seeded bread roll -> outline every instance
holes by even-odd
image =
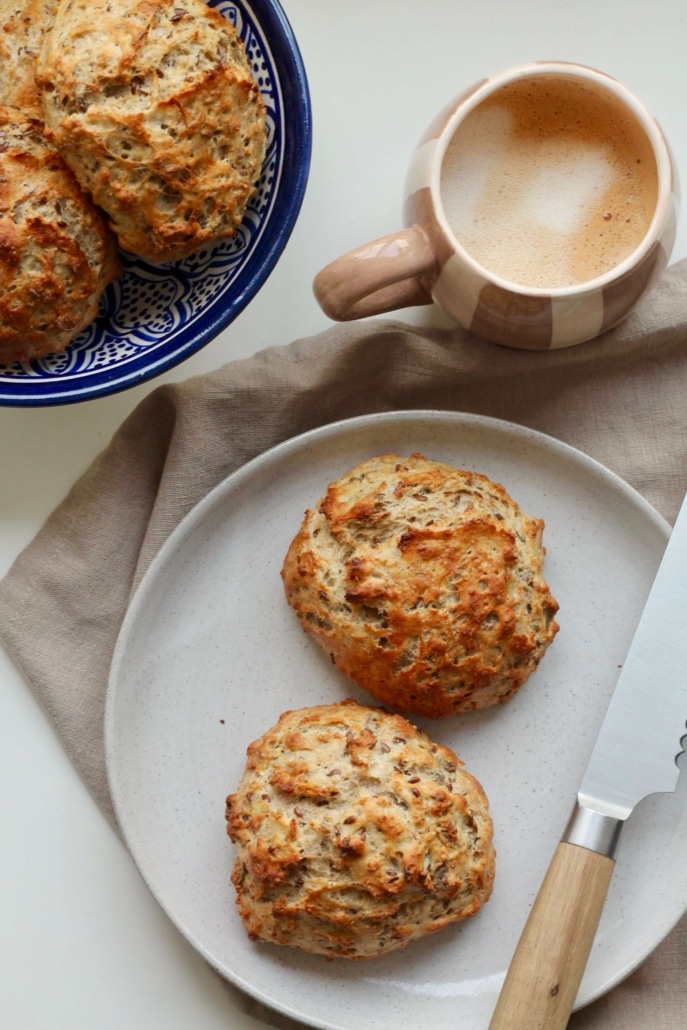
[[[436,744],[402,717],[350,701],[283,713],[275,727],[249,746],[246,768],[238,790],[226,799],[227,831],[238,851],[232,876],[239,913],[251,938],[295,947],[332,958],[362,959],[382,955],[476,913],[491,895],[495,865],[491,820],[484,791],[450,749]]]
[[[100,297],[107,284],[122,273],[115,239],[101,215],[52,146],[43,137],[40,124],[10,107],[0,107],[0,363],[29,359],[64,349],[74,336],[96,317]]]
[[[481,709],[510,698],[534,670],[559,628],[554,616],[559,607],[543,579],[543,521],[526,515],[500,485],[480,474],[456,469],[415,454],[405,458],[389,455],[369,459],[329,486],[323,499],[306,516],[287,553],[282,572],[286,596],[304,628],[325,650],[339,670],[382,702],[404,711],[431,717],[443,717],[466,710]]]
[[[37,68],[47,132],[83,186],[108,214],[122,248],[157,264],[180,258],[211,242],[234,235],[259,176],[266,146],[266,113],[243,46],[232,25],[202,0],[62,0],[51,28],[45,37]]]
[[[41,100],[35,82],[35,66],[45,32],[53,20],[58,0],[0,0],[0,103],[18,108],[38,121],[42,120]]]

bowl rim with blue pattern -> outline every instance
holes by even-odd
[[[73,403],[112,394],[141,384],[176,366],[210,342],[243,311],[268,279],[288,241],[301,208],[309,173],[312,143],[312,117],[307,77],[296,38],[278,0],[207,0],[235,26],[246,47],[246,51],[266,107],[268,135],[267,150],[257,190],[234,237],[204,248],[184,260],[157,267],[131,255],[123,254],[124,276],[106,288],[97,317],[64,351],[29,362],[0,365],[0,406],[44,406]]]

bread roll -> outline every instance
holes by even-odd
[[[204,245],[233,235],[242,218],[260,173],[266,145],[266,113],[243,46],[231,23],[201,0],[62,0],[50,30],[46,33],[36,69],[47,132],[83,186],[109,216],[122,248],[157,264],[181,258]]]
[[[339,670],[383,703],[407,712],[435,718],[486,707],[510,698],[535,669],[559,628],[554,616],[559,607],[543,578],[543,521],[525,514],[500,485],[477,473],[456,469],[415,454],[406,459],[392,454],[371,458],[331,484],[319,503],[308,512],[285,557],[282,573],[286,596],[306,632],[320,644]]]
[[[31,359],[65,348],[75,335],[96,317],[100,297],[107,284],[122,273],[115,238],[110,234],[105,221],[52,146],[42,137],[41,124],[11,107],[0,107],[0,363]]]
[[[350,701],[283,713],[274,727],[249,746],[246,769],[237,791],[226,798],[227,831],[237,850],[232,878],[239,912],[250,938],[295,947],[332,958],[362,959],[382,955],[476,913],[491,895],[495,864],[491,820],[484,791],[450,749],[436,744],[402,717]]]

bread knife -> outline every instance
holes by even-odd
[[[571,818],[554,854],[513,956],[488,1030],[563,1030],[568,1023],[592,946],[615,865],[616,853],[623,826],[638,802],[650,794],[675,791],[679,775],[678,759],[687,730],[687,498],[684,499],[582,780]]]

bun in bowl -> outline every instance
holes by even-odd
[[[240,916],[251,938],[295,947],[332,958],[363,959],[382,955],[476,913],[492,894],[495,860],[487,800],[480,785],[448,748],[438,745],[400,716],[349,701],[283,713],[274,727],[249,746],[246,768],[237,791],[226,799],[227,831],[238,851],[232,876]]]
[[[11,107],[0,107],[1,188],[0,193],[0,363],[28,360],[62,349],[97,315],[100,297],[108,283],[122,272],[116,241],[101,213],[92,203],[58,153],[43,137],[40,123]]]
[[[37,65],[36,79],[41,95],[47,133],[82,184],[108,215],[122,248],[155,264],[179,259],[208,244],[234,235],[256,186],[267,146],[265,109],[243,45],[231,23],[201,0],[63,0],[44,39]]]
[[[543,577],[543,521],[526,515],[501,486],[479,473],[461,470],[414,454],[405,459],[392,454],[371,458],[331,484],[323,498],[306,516],[285,557],[282,573],[286,596],[305,630],[320,644],[339,670],[383,703],[421,716],[442,717],[467,710],[484,708],[509,699],[536,668],[559,628],[554,616],[559,608]]]

